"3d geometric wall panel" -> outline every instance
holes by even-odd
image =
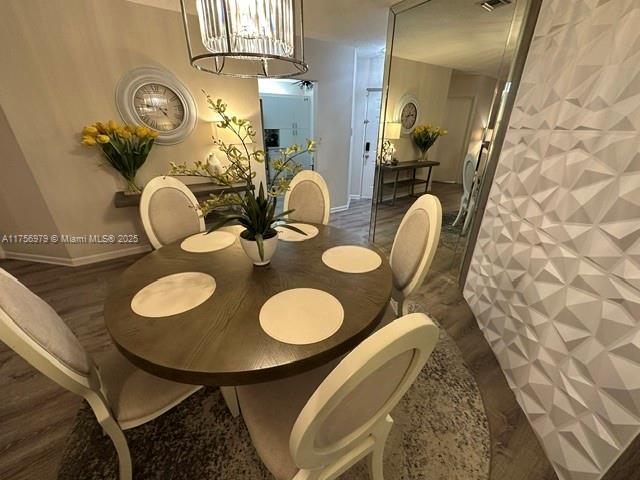
[[[544,0],[542,9],[479,235],[464,293],[518,400],[561,479],[590,480],[600,478],[640,431],[640,4],[639,0]]]

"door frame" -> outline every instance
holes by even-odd
[[[468,152],[472,131],[472,121],[475,116],[477,103],[477,95],[454,95],[447,97],[447,103],[449,99],[471,99],[471,105],[468,116],[466,129],[464,133],[464,142],[466,147],[466,151],[462,152],[462,156],[456,168],[457,172],[453,182],[446,182],[449,183],[461,183],[462,175],[462,166],[464,162],[464,158]],[[451,129],[445,126],[449,130]]]

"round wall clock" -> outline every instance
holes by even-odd
[[[159,133],[155,143],[167,145],[175,144],[184,140],[193,130],[197,121],[197,110],[195,102],[188,89],[175,77],[168,71],[156,68],[144,67],[132,70],[125,74],[119,82],[116,89],[116,102],[119,113],[125,122],[147,126]]]
[[[396,117],[401,125],[402,133],[407,134],[411,133],[418,123],[420,116],[420,105],[416,97],[410,94],[406,94],[399,100],[396,110]]]

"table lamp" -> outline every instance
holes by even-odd
[[[393,161],[393,155],[396,150],[394,144],[389,140],[396,140],[400,138],[401,130],[401,124],[398,122],[386,122],[384,129],[384,139],[382,147],[381,158],[382,162],[386,164]]]

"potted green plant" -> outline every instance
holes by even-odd
[[[288,216],[293,210],[276,213],[277,198],[285,193],[288,189],[291,177],[301,169],[295,158],[305,153],[314,151],[315,143],[308,139],[306,146],[292,145],[280,150],[281,157],[271,162],[271,168],[274,174],[271,186],[266,188],[261,181],[256,192],[254,181],[256,174],[252,166],[253,162],[263,163],[266,157],[263,150],[248,147],[255,144],[256,132],[250,122],[227,114],[227,105],[220,99],[214,100],[205,92],[208,105],[219,117],[218,128],[227,130],[238,140],[237,144],[228,144],[214,137],[214,141],[229,163],[219,170],[208,168],[208,161],[197,161],[192,168],[185,163],[181,164],[171,163],[170,175],[207,177],[220,184],[231,187],[243,184],[247,187],[245,193],[229,193],[211,196],[199,204],[202,216],[217,213],[215,220],[208,233],[232,222],[238,223],[246,229],[240,233],[240,242],[245,252],[255,265],[267,265],[276,251],[278,239],[278,231],[274,228],[276,224],[305,235],[300,229],[288,224]],[[237,211],[230,213],[224,211],[232,207]]]
[[[428,150],[432,147],[435,142],[440,136],[447,135],[448,132],[442,128],[430,125],[418,125],[412,133],[412,138],[414,143],[421,153],[421,160],[426,160]]]
[[[157,136],[158,132],[143,126],[133,125],[121,125],[110,119],[107,123],[97,122],[84,128],[82,132],[82,144],[89,146],[99,146],[103,155],[112,167],[120,173],[127,182],[127,188],[125,193],[141,193],[141,188],[135,184],[135,176],[140,167],[144,164]]]

